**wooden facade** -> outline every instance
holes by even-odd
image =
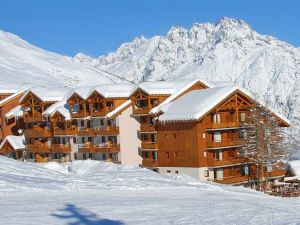
[[[168,122],[158,123],[157,127],[158,135],[158,144],[159,148],[158,155],[158,167],[206,168],[206,176],[208,180],[212,180],[219,183],[230,184],[237,184],[247,182],[255,178],[256,170],[251,162],[246,157],[245,153],[244,129],[248,128],[245,122],[249,109],[253,106],[252,101],[240,92],[236,92],[220,103],[199,120],[183,122]],[[275,169],[268,175],[271,177],[277,175],[284,176],[284,169]]]
[[[140,132],[141,144],[140,148],[141,152],[141,155],[143,159],[143,166],[150,168],[156,168],[159,164],[157,160],[158,156],[159,143],[157,140],[158,134],[156,125],[154,123],[154,119],[155,115],[149,115],[150,110],[162,103],[171,95],[163,94],[150,95],[141,89],[139,87],[131,96],[133,115],[139,120],[140,124]],[[198,90],[208,88],[204,83],[198,81],[186,90],[179,94],[174,100],[179,98],[189,92],[193,90]]]

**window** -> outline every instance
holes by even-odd
[[[212,122],[215,123],[221,123],[221,114],[219,113],[214,113],[212,118]]]
[[[246,113],[245,112],[241,112],[239,115],[240,122],[245,122],[246,118]]]
[[[92,137],[88,137],[88,142],[92,142]]]
[[[207,152],[204,152],[204,157],[207,157]]]
[[[97,112],[99,111],[99,104],[98,103],[94,103],[93,106],[94,111]]]
[[[76,144],[77,142],[76,141],[76,137],[73,137],[73,143]]]
[[[114,106],[114,102],[112,101],[107,101],[106,103],[106,107],[110,107],[109,108]]]
[[[217,169],[216,172],[216,178],[220,180],[224,179],[223,178],[223,169]]]
[[[81,139],[81,141],[84,145],[85,141],[85,138],[83,137]]]
[[[105,159],[106,161],[106,154],[104,152],[102,157],[104,161]]]
[[[83,153],[83,159],[86,159],[86,153]]]
[[[167,170],[166,173],[171,173],[171,171],[169,170]]]
[[[209,170],[205,170],[204,172],[204,176],[207,177],[209,177]]]
[[[221,142],[221,132],[219,131],[217,131],[213,133],[213,138],[214,142]]]
[[[176,169],[175,174],[179,174],[179,171],[177,170]]]
[[[152,155],[153,159],[156,160],[157,160],[157,152],[153,152]]]
[[[81,120],[81,126],[84,126],[84,120]]]
[[[202,136],[204,140],[206,137],[206,133],[202,133],[204,134]]]
[[[91,153],[89,153],[89,158],[92,159],[93,159],[93,154]]]
[[[100,125],[103,126],[104,126],[104,119],[101,119],[100,121]]]
[[[170,158],[169,152],[166,152],[166,157],[169,158]]]
[[[77,160],[77,153],[74,153],[74,159]]]
[[[78,104],[74,104],[74,106],[72,108],[72,112],[76,113],[79,112],[79,105]]]
[[[102,136],[101,139],[102,143],[105,143],[105,136]]]
[[[241,175],[244,176],[249,174],[249,169],[248,165],[244,165],[242,166],[241,167]]]

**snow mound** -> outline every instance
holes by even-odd
[[[40,164],[17,161],[1,156],[0,157],[0,191],[30,190],[34,189],[45,190],[92,190],[115,189],[135,190],[136,189],[160,189],[179,188],[183,187],[188,188],[201,188],[207,190],[223,190],[220,186],[213,184],[198,181],[190,177],[182,175],[165,175],[159,174],[150,170],[133,166],[126,166],[105,162],[89,160],[81,161],[76,161],[61,164],[54,162]]]

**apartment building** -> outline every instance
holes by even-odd
[[[168,103],[159,109],[159,115],[157,124],[159,152],[158,153],[158,170],[162,173],[181,173],[190,175],[200,180],[208,180],[226,184],[238,184],[247,183],[251,180],[255,180],[256,172],[255,166],[247,159],[246,154],[247,150],[243,138],[245,129],[249,128],[249,124],[245,124],[245,120],[255,100],[248,92],[243,89],[236,86],[222,86],[189,92],[181,98],[173,102]],[[268,176],[270,180],[279,178],[285,176],[285,170],[282,168],[273,168],[272,171],[268,171]],[[290,126],[289,121],[280,115],[275,113],[282,127],[286,127]]]

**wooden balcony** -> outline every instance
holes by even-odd
[[[228,148],[235,147],[239,147],[244,145],[245,141],[241,138],[234,138],[230,139],[224,139],[219,142],[208,141],[206,144],[207,145],[207,149],[212,149],[210,150],[217,149]]]
[[[232,176],[230,177],[225,177],[222,179],[217,179],[213,180],[217,183],[224,184],[233,184],[244,183],[248,182],[249,176]]]
[[[102,135],[117,136],[119,133],[119,127],[115,126],[108,126],[104,127],[99,127],[89,128],[79,129],[78,134],[80,136],[93,136]]]
[[[152,124],[141,124],[140,129],[141,133],[155,133],[157,132],[154,125]]]
[[[285,169],[274,169],[270,172],[266,172],[265,174],[265,177],[270,177],[268,178],[273,177],[281,177],[285,176]]]
[[[208,165],[208,167],[219,167],[233,165],[246,163],[247,161],[248,160],[244,157],[233,157],[231,158],[224,158],[220,160],[215,159],[211,160],[209,160],[207,161]]]
[[[236,128],[234,127],[238,128],[240,126],[238,122],[237,121],[227,120],[226,121],[214,122],[209,122],[205,124],[206,128],[209,130],[214,130],[230,128]]]
[[[149,159],[147,158],[143,158],[142,163],[143,166],[146,167],[158,167],[159,165],[158,160]]]
[[[88,113],[80,112],[72,112],[71,115],[72,118],[84,118],[88,116]]]
[[[39,122],[44,121],[44,119],[42,115],[40,114],[33,115],[25,114],[24,115],[24,122]]]
[[[51,149],[51,146],[47,144],[49,143],[43,143],[37,142],[33,144],[30,144],[26,145],[26,149],[28,152],[37,153],[50,153]]]
[[[51,137],[52,135],[51,129],[47,128],[45,129],[35,129],[25,130],[24,133],[25,137],[28,138],[44,138]]]
[[[70,153],[71,151],[71,145],[57,144],[52,144],[51,147],[51,152],[58,153]]]
[[[144,150],[158,150],[158,143],[156,142],[150,142],[142,141],[141,144],[141,149]]]
[[[97,153],[116,153],[120,152],[120,145],[118,144],[99,144],[85,143],[87,144],[82,144],[78,146],[78,148],[80,152]]]
[[[146,108],[134,108],[133,113],[133,115],[137,116],[138,115],[142,115],[149,114],[150,108],[148,107],[144,107]]]
[[[102,117],[106,116],[106,114],[114,110],[116,108],[114,107],[106,107],[104,108],[99,111],[91,111],[90,114],[92,117]]]
[[[56,136],[73,136],[77,135],[77,127],[74,127],[63,129],[56,127],[55,127],[53,131],[55,137]]]

